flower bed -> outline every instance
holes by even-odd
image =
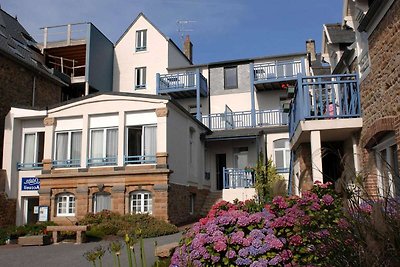
[[[239,202],[235,204],[221,202],[215,205],[206,217],[194,225],[185,235],[181,241],[181,246],[177,248],[172,258],[171,266],[298,266],[302,265],[313,266],[327,266],[331,255],[345,243],[349,246],[353,245],[347,222],[343,218],[341,201],[329,184],[321,184],[314,187],[311,192],[304,193],[302,197],[275,197],[271,203],[266,205],[262,211],[257,211],[253,204]]]

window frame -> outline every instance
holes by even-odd
[[[59,134],[66,133],[68,134],[67,149],[67,157],[65,160],[66,163],[61,166],[56,166],[58,165],[53,163],[54,168],[55,167],[79,167],[81,166],[82,146],[82,130],[67,130],[63,131],[59,131],[55,132],[55,136],[54,141],[55,141],[53,158],[55,162],[60,161],[62,161],[57,159],[57,152],[58,148],[57,141],[57,135]],[[71,158],[72,152],[72,134],[74,133],[80,133],[81,135],[81,139],[80,154],[79,159],[73,159]],[[73,161],[76,161],[79,160],[79,162],[75,164],[74,165]]]
[[[399,194],[399,181],[394,179],[399,176],[399,168],[397,158],[393,157],[392,153],[392,147],[396,148],[395,149],[395,154],[399,153],[398,152],[398,148],[396,142],[394,133],[385,136],[373,147],[374,155],[375,159],[376,169],[378,195],[381,197],[394,197]],[[381,154],[382,152],[386,153],[385,158],[387,164],[384,163]],[[383,169],[384,167],[392,169],[389,171]],[[385,170],[389,176],[384,175]]]
[[[147,51],[147,29],[143,29],[141,30],[137,30],[136,33],[135,48],[135,52],[142,52]]]
[[[136,67],[135,70],[135,77],[134,81],[135,89],[136,90],[146,89],[147,85],[146,83],[147,75],[147,67]]]
[[[129,198],[129,210],[130,214],[150,214],[151,216],[153,209],[153,197],[151,191],[141,190],[139,191],[134,191],[130,193]],[[140,198],[140,210],[138,211],[139,210],[134,211],[134,206],[133,204],[134,200],[134,196],[138,196],[139,194]],[[147,195],[148,195],[147,211],[145,212],[145,206],[144,202],[145,200],[144,196]]]
[[[290,156],[291,158],[290,151],[290,146],[289,139],[287,138],[281,138],[273,141],[273,158],[276,169],[278,173],[285,173],[289,172],[290,164]],[[278,167],[277,164],[277,159],[276,152],[279,152],[277,151],[282,151],[283,153],[283,167]],[[285,146],[282,148],[276,148],[275,145],[277,141],[282,141],[280,140],[285,140]],[[287,152],[289,152],[289,154],[287,157]]]
[[[76,199],[74,194],[70,193],[61,193],[56,195],[56,216],[59,217],[64,217],[75,216],[76,212]],[[66,212],[60,212],[60,204],[64,203],[63,202],[62,200],[60,203],[60,198],[63,199],[61,198],[65,197],[67,198],[65,204],[66,202],[65,206]],[[72,209],[72,212],[70,212],[70,209]],[[69,206],[72,204],[72,207]],[[62,211],[62,206],[61,209]]]
[[[144,163],[148,163],[146,162],[149,160],[145,157],[147,156],[152,157],[157,155],[145,155],[146,147],[145,141],[146,139],[145,128],[155,128],[156,130],[156,137],[155,150],[157,154],[157,124],[147,124],[145,125],[127,125],[125,128],[125,151],[124,155],[125,161],[127,161],[127,157],[131,157],[138,156],[144,159]],[[141,144],[140,151],[141,155],[129,155],[129,136],[128,132],[130,128],[140,128],[141,132],[141,140],[140,146]],[[137,164],[135,163],[129,162],[125,164]],[[140,160],[137,163],[143,164]]]
[[[103,159],[103,161],[101,162],[89,162],[88,160],[88,166],[97,166],[112,165],[116,165],[118,162],[118,141],[119,133],[118,135],[119,127],[117,126],[111,126],[113,127],[94,128],[90,128],[89,153],[89,159],[93,160],[94,159],[100,159],[100,158],[94,158],[92,155],[93,151],[92,150],[92,137],[93,139],[92,133],[93,131],[97,131],[101,130],[103,131],[102,142],[102,155],[101,159]],[[115,157],[115,161],[104,161],[108,159],[107,154],[107,142],[108,130],[117,130],[117,149]]]
[[[237,89],[238,87],[238,66],[228,66],[223,68],[224,74],[224,89]],[[227,85],[227,78],[226,71],[229,69],[234,69],[235,71],[235,85]]]
[[[43,131],[37,131],[33,132],[27,132],[23,133],[23,135],[21,159],[20,167],[18,168],[27,169],[39,168],[42,166],[41,164],[43,160],[44,154],[44,146],[45,132]],[[26,146],[26,136],[28,135],[34,135],[34,153],[33,158],[34,158],[33,162],[25,162],[25,158],[26,154],[25,150]],[[38,161],[40,157],[39,156],[40,149],[39,148],[39,133],[43,134],[43,142],[42,155],[42,159],[40,162]],[[29,167],[24,165],[29,164]]]

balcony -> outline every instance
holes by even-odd
[[[30,163],[26,163],[18,162],[17,165],[17,169],[18,171],[31,170],[41,170],[43,167],[43,163],[41,162]]]
[[[292,60],[285,60],[275,61],[259,64],[255,64],[253,68],[254,74],[254,81],[255,87],[259,90],[280,89],[282,86],[282,84],[288,84],[295,83],[299,74],[303,74],[305,71],[304,62],[304,58]]]
[[[155,164],[156,162],[156,157],[154,154],[153,156],[147,155],[143,155],[139,156],[125,156],[124,160],[125,164]]]
[[[223,188],[226,189],[247,188],[253,188],[255,183],[255,179],[254,172],[251,170],[240,169],[234,168],[224,168],[223,171]]]
[[[52,165],[55,168],[65,168],[76,167],[80,167],[81,164],[80,159],[70,159],[68,160],[53,160]]]
[[[281,110],[257,110],[254,115],[255,117],[255,126],[252,120],[252,111],[230,112],[218,113],[206,115],[202,115],[202,123],[212,130],[214,131],[218,130],[222,130],[239,129],[255,127],[282,126],[289,124],[288,123],[288,115]]]
[[[329,120],[330,123],[333,119],[354,118],[359,118],[361,115],[360,96],[357,74],[346,74],[344,75],[332,75],[305,77],[299,77],[297,85],[295,89],[295,95],[291,105],[289,116],[289,132],[291,138],[300,122],[300,121],[315,120]]]
[[[157,79],[156,77],[157,85],[157,94],[166,94],[170,95],[175,98],[183,98],[196,97],[198,92],[200,96],[207,96],[208,92],[207,85],[207,80],[198,70],[194,72],[177,73],[171,74],[165,74],[161,75],[157,73]]]

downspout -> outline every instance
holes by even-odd
[[[36,87],[36,77],[34,74],[33,79],[32,94],[32,107],[35,107],[35,103]]]

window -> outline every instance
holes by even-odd
[[[125,163],[131,164],[150,163],[154,163],[156,154],[156,135],[157,127],[154,125],[146,125],[144,126],[133,126],[127,127],[127,146],[126,150],[127,154],[125,158]]]
[[[118,128],[107,128],[103,129],[91,129],[91,141],[90,158],[88,164],[91,165],[112,165],[117,163],[118,145]]]
[[[147,30],[138,30],[140,31],[136,31],[136,52],[142,51],[146,51],[147,49]]]
[[[44,149],[44,132],[37,132],[35,133],[28,133],[24,135],[23,161],[19,168],[33,168],[42,166],[41,163],[43,159]]]
[[[152,197],[150,192],[146,191],[137,191],[139,192],[135,192],[131,193],[130,198],[130,212],[131,214],[144,213],[152,214]]]
[[[69,131],[67,132],[56,132],[56,146],[54,160],[53,165],[56,167],[80,167],[81,151],[81,147],[82,131]]]
[[[100,212],[103,210],[111,210],[111,194],[106,192],[98,192],[93,195],[93,212],[95,213]]]
[[[192,215],[194,214],[195,210],[195,204],[196,194],[192,193],[190,193],[190,209],[189,213]]]
[[[278,172],[289,172],[290,156],[290,150],[289,143],[288,139],[280,139],[274,141],[274,161]]]
[[[398,194],[400,188],[399,183],[399,176],[398,155],[397,146],[395,142],[395,138],[394,134],[390,134],[385,137],[374,147],[375,153],[377,172],[378,183],[378,187],[379,195],[383,197],[393,197]]]
[[[141,67],[139,68],[135,68],[135,89],[145,89],[146,87],[146,67]]]
[[[68,193],[65,193],[57,195],[56,201],[57,209],[57,216],[74,216],[75,214],[75,196],[72,194]]]
[[[237,72],[237,68],[236,66],[234,67],[228,67],[224,68],[224,88],[227,89],[231,89],[238,88],[238,81]]]

